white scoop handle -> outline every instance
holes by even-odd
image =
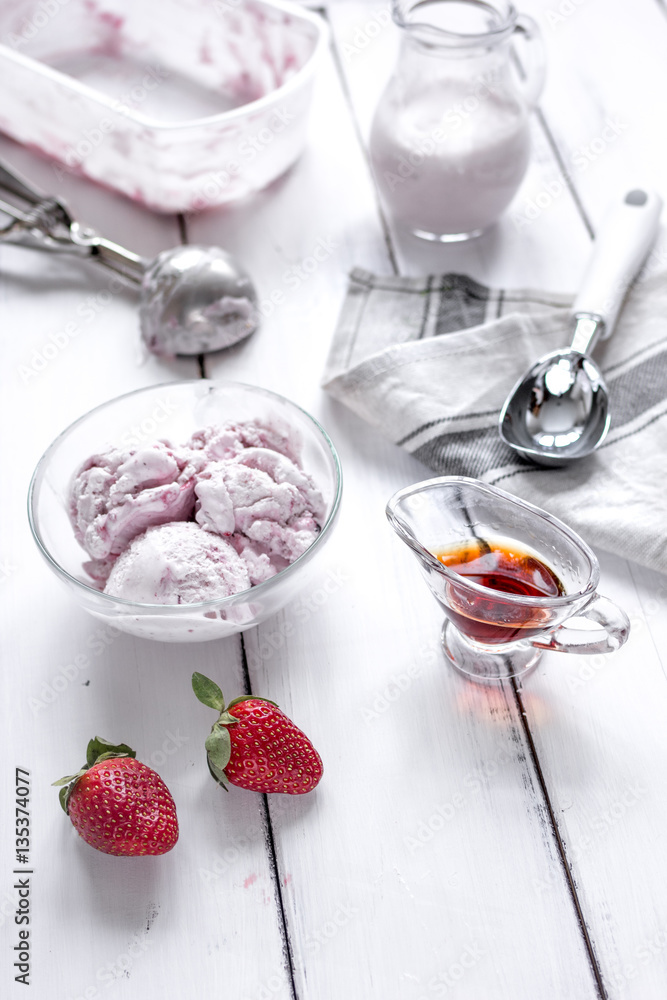
[[[614,206],[604,220],[596,237],[593,252],[572,310],[575,316],[587,315],[602,319],[603,325],[600,335],[603,340],[612,333],[627,291],[638,272],[656,238],[663,204],[661,197],[654,191],[640,188],[627,191],[620,203]]]

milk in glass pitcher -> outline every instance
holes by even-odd
[[[541,38],[536,23],[503,0],[392,0],[392,16],[402,33],[397,65],[377,108],[371,130],[370,151],[375,176],[384,204],[395,221],[421,238],[447,242],[475,237],[497,221],[518,189],[528,165],[530,153],[529,114],[541,92],[544,75]],[[511,44],[518,34],[526,43],[515,54]]]

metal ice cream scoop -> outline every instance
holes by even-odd
[[[589,454],[604,440],[610,424],[607,388],[600,369],[588,355],[599,339],[606,339],[612,333],[626,293],[656,237],[663,202],[656,193],[637,188],[625,194],[619,204],[613,206],[596,239],[593,253],[579,293],[572,308],[573,340],[569,348],[554,351],[540,358],[512,389],[501,411],[499,422],[500,437],[515,451],[539,464],[558,467]]]
[[[217,247],[186,245],[163,251],[150,261],[104,238],[74,220],[65,206],[57,198],[43,196],[5,166],[0,163],[0,192],[12,195],[24,204],[18,207],[0,198],[0,211],[10,216],[13,222],[0,230],[0,241],[31,248],[65,253],[98,262],[140,289],[140,324],[142,339],[153,353],[166,356],[195,355],[228,347],[252,333],[258,325],[257,296],[251,279],[232,256]]]

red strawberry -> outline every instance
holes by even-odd
[[[199,673],[194,673],[192,679],[193,690],[200,701],[220,713],[205,743],[209,769],[216,781],[226,787],[228,781],[240,787],[259,792],[275,792],[291,794],[302,794],[312,790],[319,783],[323,770],[321,758],[306,735],[271,700],[250,696],[243,696],[235,699],[226,706],[222,692],[218,685]]]
[[[120,856],[155,855],[164,854],[173,848],[178,838],[178,825],[175,804],[167,787],[155,771],[135,759],[135,751],[126,745],[115,745],[98,737],[88,743],[86,765],[78,772],[53,783],[61,786],[60,803],[80,835],[91,846],[104,853]]]

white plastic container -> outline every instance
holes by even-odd
[[[195,211],[232,201],[267,186],[295,161],[304,148],[314,72],[326,43],[327,27],[320,17],[289,2],[260,0],[0,0],[0,130],[60,161],[63,170],[81,173],[161,212]]]

